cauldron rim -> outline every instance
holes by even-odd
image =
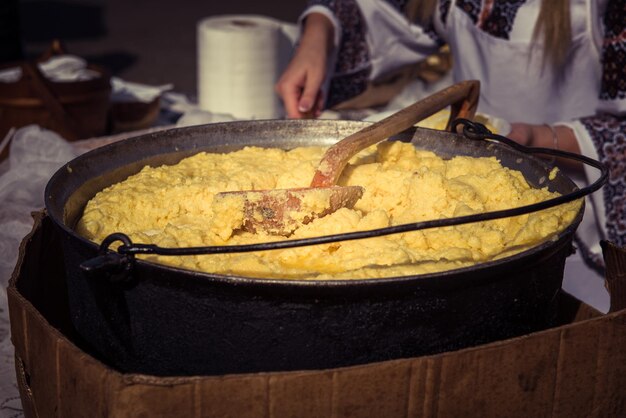
[[[334,279],[326,280],[312,279],[268,278],[218,274],[192,270],[143,260],[136,260],[139,265],[158,270],[185,275],[188,279],[208,281],[219,285],[244,286],[254,289],[272,288],[297,289],[316,289],[325,288],[330,290],[361,289],[380,289],[386,287],[402,287],[408,284],[412,286],[416,285],[457,288],[472,285],[481,280],[487,280],[486,276],[479,275],[482,271],[500,268],[524,261],[550,249],[559,241],[570,240],[584,215],[584,201],[574,220],[563,230],[533,247],[519,253],[489,261],[464,267],[437,272],[414,275],[360,279]],[[45,194],[45,204],[50,218],[73,239],[77,239],[96,252],[98,245],[80,235],[64,220],[59,220],[57,214],[50,210],[53,198],[52,185],[67,172],[72,170],[72,166],[77,160],[86,159],[103,152],[114,152],[119,147],[149,141],[162,136],[176,136],[180,134],[192,133],[206,129],[218,129],[226,127],[244,132],[248,124],[271,126],[277,124],[296,124],[305,129],[310,126],[337,125],[341,128],[369,124],[369,122],[334,120],[256,120],[227,122],[168,129],[163,131],[136,136],[123,141],[112,143],[84,153],[61,167],[51,178],[46,187]],[[419,127],[393,138],[406,141],[406,135],[413,137],[417,133],[421,132],[427,135],[462,136],[452,133]],[[548,172],[550,168],[546,163],[531,155],[522,155],[525,159],[541,166]],[[504,148],[502,144],[490,143],[486,148],[492,149]],[[572,181],[560,172],[556,175],[562,177],[576,187]],[[173,154],[173,150],[168,150],[161,155]],[[204,149],[195,149],[191,154],[204,151]],[[517,152],[506,147],[507,152]]]

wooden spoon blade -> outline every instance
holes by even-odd
[[[343,207],[352,208],[361,197],[364,190],[359,186],[330,186],[328,187],[315,187],[250,191],[221,192],[216,195],[213,202],[213,211],[227,211],[240,210],[243,214],[241,229],[252,233],[263,232],[273,235],[289,236],[299,227],[316,219],[332,213]]]
[[[334,212],[342,207],[351,208],[363,194],[363,188],[356,186],[345,187],[335,186],[337,180],[349,160],[360,151],[406,129],[447,106],[452,105],[451,117],[456,116],[472,117],[477,107],[480,84],[477,80],[467,80],[448,87],[417,102],[376,123],[365,127],[331,146],[322,157],[309,188],[234,192],[226,192],[216,195],[213,205],[215,211],[222,213],[238,208],[243,211],[242,229],[251,232],[264,231],[270,234],[290,236],[299,226],[318,218]]]

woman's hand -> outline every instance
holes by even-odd
[[[522,123],[511,123],[511,130],[507,137],[525,146],[558,149],[562,151],[566,151],[580,154],[580,149],[574,133],[569,127],[565,126],[533,125]]]
[[[535,142],[534,140],[536,125],[532,125],[521,123],[511,123],[511,130],[507,137],[522,145],[527,146],[533,146],[532,143]]]
[[[566,126],[534,125],[523,123],[511,123],[511,130],[507,137],[525,146],[534,147],[549,148],[579,154],[581,153],[580,147],[572,129]],[[566,165],[578,169],[582,168],[581,164],[573,162],[569,160],[563,160],[563,162],[567,161]]]
[[[334,29],[332,24],[326,16],[317,13],[313,13],[306,18],[302,37],[293,58],[275,86],[276,91],[283,101],[288,118],[316,117],[321,113],[324,102],[324,96],[321,90],[321,86],[325,78],[328,56],[333,47],[333,41]]]

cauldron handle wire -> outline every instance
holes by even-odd
[[[203,255],[251,252],[290,248],[369,238],[419,230],[458,225],[498,219],[526,214],[553,207],[582,198],[601,188],[608,179],[608,168],[600,162],[585,156],[555,149],[523,146],[508,138],[492,133],[484,125],[464,119],[457,119],[452,123],[453,132],[458,131],[458,126],[463,125],[462,133],[465,137],[472,140],[490,140],[500,142],[525,154],[543,154],[578,161],[598,169],[601,173],[598,179],[587,186],[548,200],[520,207],[458,217],[411,223],[376,229],[301,239],[243,245],[172,248],[162,247],[152,244],[133,244],[129,237],[121,233],[110,234],[101,244],[99,256],[80,264],[85,271],[97,271],[103,269],[115,270],[123,276],[130,271],[135,254],[154,254],[168,256]],[[122,241],[116,253],[107,248],[115,241]]]
[[[463,124],[463,134],[466,138],[474,140],[493,140],[500,142],[525,154],[542,154],[569,159],[576,160],[600,170],[601,174],[600,178],[589,186],[582,189],[584,190],[593,186],[598,183],[597,187],[589,192],[589,194],[598,189],[605,183],[608,177],[608,169],[604,164],[583,155],[568,152],[556,149],[539,147],[528,147],[520,144],[506,137],[492,133],[484,124],[460,118],[452,122],[453,132],[457,130],[458,125]]]

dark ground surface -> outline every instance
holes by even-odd
[[[36,57],[44,51],[53,39],[60,39],[68,52],[108,68],[113,74],[126,80],[155,85],[173,83],[176,91],[195,96],[196,92],[196,25],[199,20],[211,16],[225,14],[254,14],[267,16],[294,23],[305,5],[305,0],[258,0],[229,0],[225,1],[205,0],[42,0],[0,0],[0,20],[12,1],[18,5],[22,52],[25,57]],[[0,25],[9,30],[11,26],[0,21]],[[6,50],[6,44],[0,46]]]

